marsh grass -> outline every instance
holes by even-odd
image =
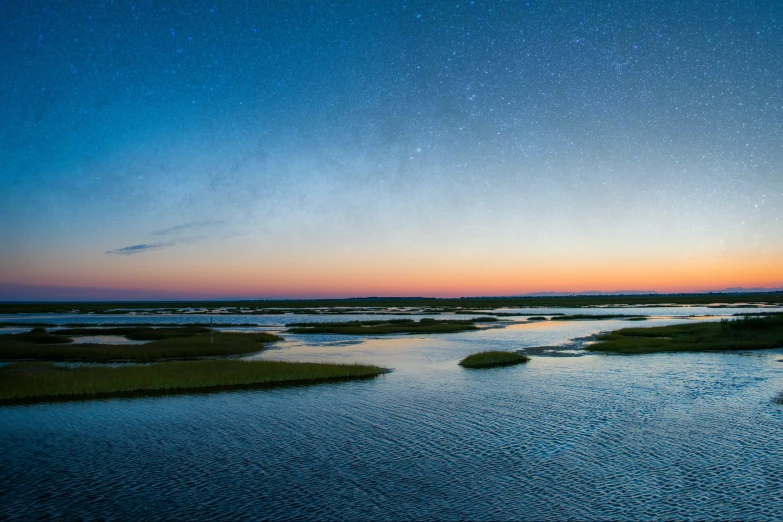
[[[26,322],[0,321],[0,327],[40,327],[60,329],[69,328],[102,328],[109,327],[116,328],[125,327],[129,328],[152,327],[174,327],[178,328],[191,327],[206,327],[208,328],[212,326],[221,328],[234,327],[259,327],[258,323],[216,323],[212,325],[203,322],[187,323],[145,323],[141,322],[123,326],[116,323],[69,323],[61,324],[41,322]],[[92,333],[87,335],[93,335]]]
[[[515,352],[497,351],[485,351],[468,356],[460,361],[458,365],[468,368],[487,368],[513,365],[527,362],[531,359],[524,355]]]
[[[18,343],[22,343],[42,345],[61,344],[66,344],[74,342],[71,338],[60,335],[55,335],[48,333],[43,327],[35,327],[29,332],[13,334],[6,334],[0,335],[0,347],[5,343],[13,342]]]
[[[149,361],[165,359],[236,355],[255,352],[263,349],[263,343],[278,341],[280,337],[266,333],[248,333],[214,332],[214,345],[210,340],[210,333],[195,334],[183,337],[170,337],[139,345],[63,344],[38,344],[20,340],[19,336],[28,334],[0,335],[0,360],[18,360],[79,361],[105,362],[114,361]],[[106,332],[93,330],[92,334]]]
[[[71,337],[101,335],[116,335],[123,336],[130,340],[141,340],[152,341],[184,337],[191,337],[200,334],[209,332],[210,328],[203,326],[195,326],[191,325],[175,327],[164,327],[154,328],[146,326],[138,326],[135,325],[131,326],[100,328],[100,329],[84,327],[80,328],[66,328],[55,331],[57,335]]]
[[[586,320],[610,320],[617,319],[635,321],[646,320],[646,316],[634,316],[618,314],[597,314],[593,315],[587,314],[575,314],[571,315],[567,315],[553,316],[551,320],[556,321]]]
[[[783,317],[775,316],[767,317],[751,317],[733,320],[722,320],[718,322],[677,325],[647,328],[627,328],[601,335],[597,338],[598,342],[585,347],[586,350],[629,354],[663,352],[692,351],[744,350],[783,348]]]
[[[290,333],[303,334],[333,334],[356,335],[401,334],[436,333],[449,333],[479,329],[474,322],[490,322],[496,320],[495,318],[487,317],[467,320],[440,320],[424,318],[417,322],[410,319],[381,320],[373,321],[362,321],[311,323],[294,323],[287,325]]]
[[[0,368],[0,403],[10,403],[36,399],[87,398],[131,394],[142,392],[173,392],[189,390],[207,390],[302,383],[308,383],[373,377],[388,370],[376,366],[352,364],[301,363],[268,361],[208,360],[157,363],[148,365],[104,366],[83,366],[70,368],[44,362],[14,363]]]

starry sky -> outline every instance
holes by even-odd
[[[642,1],[254,2],[48,1],[4,0],[0,12],[0,299],[65,298],[297,297],[386,295],[512,295],[544,291],[630,290],[679,291],[783,286],[783,1],[701,2]]]

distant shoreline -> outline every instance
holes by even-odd
[[[290,311],[297,313],[307,313],[314,309],[335,309],[344,308],[343,313],[355,313],[359,310],[376,311],[380,308],[415,308],[427,312],[451,312],[459,310],[473,310],[507,308],[626,306],[743,305],[759,304],[783,306],[783,292],[660,294],[542,296],[437,298],[421,297],[383,297],[332,299],[248,300],[106,301],[18,302],[0,302],[0,314],[37,313],[128,313],[145,309],[165,310],[169,313],[182,313],[185,308],[192,314],[208,313],[218,310],[250,315]]]

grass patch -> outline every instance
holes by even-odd
[[[527,362],[531,359],[524,355],[515,352],[497,351],[485,351],[468,356],[460,361],[458,365],[468,368],[486,368],[508,366]]]
[[[356,335],[401,334],[434,333],[449,333],[479,329],[473,323],[496,321],[496,318],[489,317],[466,320],[440,320],[425,318],[417,322],[410,319],[367,321],[334,322],[314,323],[294,323],[287,325],[290,333],[303,334],[333,334]]]
[[[280,340],[280,337],[266,333],[248,333],[214,332],[214,345],[210,341],[210,333],[203,333],[180,337],[170,337],[139,345],[64,344],[40,344],[24,341],[19,338],[28,334],[0,335],[0,360],[25,360],[32,359],[54,361],[88,361],[97,362],[120,361],[150,361],[161,359],[235,355],[255,352],[263,349],[263,343]],[[93,330],[90,334],[106,332]]]
[[[5,343],[20,343],[41,345],[62,344],[66,344],[74,342],[71,338],[59,335],[54,335],[49,333],[42,327],[35,327],[29,332],[14,334],[6,334],[0,335],[0,347]]]
[[[722,320],[718,322],[666,326],[647,328],[626,328],[599,336],[596,343],[585,347],[586,350],[629,354],[662,352],[736,350],[770,349],[783,347],[783,317],[777,316],[750,318],[732,320]]]
[[[587,314],[574,314],[572,315],[567,315],[553,316],[551,320],[556,321],[585,320],[609,320],[616,319],[636,321],[642,320],[646,320],[646,316],[634,316],[618,314],[597,314],[593,315]]]
[[[302,363],[267,361],[209,360],[205,361],[186,361],[115,367],[105,366],[86,366],[69,368],[41,362],[17,363],[0,367],[0,403],[9,403],[33,400],[46,400],[88,398],[130,394],[237,388],[281,384],[306,383],[373,377],[387,370],[371,365],[344,364]]]
[[[100,328],[66,328],[55,331],[57,335],[73,337],[99,335],[116,335],[123,336],[130,340],[139,340],[152,341],[182,337],[189,337],[204,333],[208,333],[210,329],[203,326],[191,326],[153,328],[146,326],[135,326]]]
[[[61,324],[41,322],[10,322],[0,322],[0,327],[35,327],[58,328],[86,328],[109,327],[122,327],[116,323],[69,323]],[[201,322],[182,324],[184,323],[149,323],[135,322],[126,326],[128,328],[151,327],[174,327],[178,328],[195,327],[211,327],[211,326],[223,328],[232,327],[258,327],[258,323],[215,323],[213,324]]]

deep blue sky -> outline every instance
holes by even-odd
[[[330,295],[364,293],[512,293],[533,290],[628,287],[662,289],[783,283],[783,158],[783,2],[240,2],[199,2],[173,8],[163,2],[3,2],[0,6],[0,227],[2,284],[147,289],[220,295]],[[694,267],[709,262],[709,279]]]

